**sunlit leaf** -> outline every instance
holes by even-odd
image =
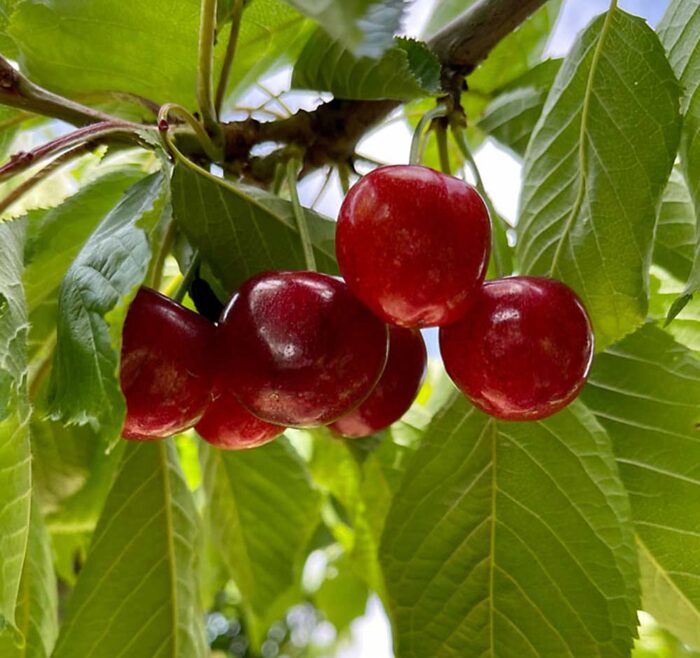
[[[398,654],[405,657],[512,656],[628,656],[634,635],[638,603],[636,559],[629,508],[606,433],[582,405],[577,404],[542,422],[500,423],[476,411],[460,396],[434,421],[410,463],[386,521],[380,554],[393,614]]]
[[[648,312],[647,272],[652,250],[656,211],[675,157],[680,127],[678,111],[679,88],[657,37],[645,21],[613,8],[609,13],[596,19],[577,41],[561,67],[526,152],[517,249],[522,272],[552,276],[561,279],[579,292],[592,318],[599,350],[641,326]]]
[[[70,598],[53,658],[108,656],[112,658],[162,658],[172,656],[203,658],[208,655],[204,641],[197,590],[195,560],[198,524],[194,502],[182,475],[173,442],[161,441],[129,445],[92,541],[89,556]]]
[[[700,469],[700,436],[697,425],[700,418],[700,362],[684,347],[653,325],[646,326],[596,358],[584,399],[611,436],[622,479],[630,495],[641,567],[644,609],[688,644],[700,650]]]

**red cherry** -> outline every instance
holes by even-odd
[[[193,426],[203,414],[210,399],[213,376],[212,344],[215,337],[215,329],[213,324],[172,300],[150,289],[141,288],[129,308],[124,325],[120,372],[121,389],[126,399],[127,411],[123,433],[124,438],[143,440],[166,437]]]
[[[285,426],[311,427],[323,425],[333,421],[364,400],[378,381],[387,360],[387,327],[355,299],[344,283],[327,275],[311,272],[268,272],[249,279],[225,309],[220,327],[222,368],[220,376],[222,384],[236,395],[247,409],[263,420]]]
[[[224,392],[217,394],[207,408],[204,415],[195,428],[199,435],[209,443],[219,448],[235,450],[256,447],[269,442],[281,434],[285,428],[258,419],[245,409],[231,393]]]
[[[490,415],[507,420],[532,420],[546,417],[560,410],[576,397],[584,385],[591,363],[594,343],[590,322],[583,304],[572,290],[559,281],[545,278],[519,276],[486,282],[473,306],[460,321],[440,330],[440,347],[445,366],[451,378],[472,403]]]
[[[490,223],[486,206],[476,190],[461,180],[421,166],[396,165],[377,168],[362,178],[350,191],[343,202],[338,219],[336,242],[339,267],[351,291],[381,318],[388,322],[407,327],[441,326],[456,321],[465,313],[485,275],[490,248]]]
[[[333,423],[331,427],[344,436],[355,438],[365,437],[389,426],[401,417],[413,403],[422,383],[426,365],[426,348],[419,331],[393,326],[389,330],[389,353],[387,363],[381,378],[367,399],[356,408]]]

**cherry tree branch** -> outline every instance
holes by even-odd
[[[346,164],[353,158],[356,146],[363,135],[386,118],[400,103],[393,101],[350,101],[334,99],[311,111],[302,110],[285,119],[263,122],[250,118],[240,121],[219,124],[224,138],[224,166],[231,173],[245,177],[254,182],[269,185],[279,167],[301,149],[303,156],[301,175],[330,164]],[[443,83],[447,90],[458,94],[465,76],[486,58],[495,45],[547,1],[545,0],[480,0],[434,36],[428,43],[438,56],[443,66]],[[63,120],[79,127],[95,123],[118,121],[115,117],[52,93],[34,84],[0,57],[0,103],[38,114]],[[207,159],[207,155],[191,130],[177,130],[178,145],[181,151],[190,157]],[[281,147],[264,157],[251,156],[252,147],[265,142],[279,143]],[[134,140],[135,132],[120,137]],[[133,123],[132,128],[148,128]],[[211,0],[204,0],[204,5],[211,6]],[[0,170],[0,174],[7,171],[7,165]]]

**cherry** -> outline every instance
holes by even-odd
[[[259,419],[246,410],[230,392],[217,392],[195,429],[204,440],[219,448],[236,450],[255,447],[265,444],[277,437],[284,431],[283,427],[265,422]]]
[[[174,301],[148,288],[141,288],[130,306],[124,323],[120,373],[121,388],[126,400],[127,410],[123,433],[124,438],[143,440],[166,437],[193,426],[203,414],[210,399],[213,376],[212,344],[215,337],[215,329],[213,324]]]
[[[560,410],[576,397],[584,385],[592,359],[594,341],[590,322],[582,303],[572,290],[559,281],[537,277],[518,276],[485,282],[475,303],[460,321],[440,329],[440,347],[444,363],[450,377],[473,404],[492,416],[507,420],[532,420],[546,417]]]
[[[388,322],[407,327],[441,326],[456,321],[465,313],[485,275],[490,248],[490,221],[485,204],[474,188],[458,179],[421,166],[409,165],[393,165],[376,168],[353,186],[343,202],[338,219],[336,242],[339,267],[351,291],[376,314]]]
[[[388,340],[386,325],[355,299],[343,282],[327,275],[313,272],[267,272],[249,279],[225,308],[220,325],[222,369],[220,375],[222,384],[236,395],[245,408],[263,420],[285,426],[312,427],[331,423],[366,398],[380,377],[386,361]]]
[[[389,330],[389,351],[387,363],[381,378],[367,399],[356,408],[333,423],[331,427],[341,434],[354,438],[365,437],[387,427],[403,416],[413,402],[421,386],[426,366],[426,348],[419,331],[393,326]]]

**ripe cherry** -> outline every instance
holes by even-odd
[[[148,288],[141,288],[129,308],[124,325],[120,372],[121,388],[126,400],[127,411],[123,433],[124,438],[143,440],[166,437],[193,426],[203,414],[210,399],[213,376],[212,346],[215,335],[214,325],[176,302]]]
[[[365,399],[379,379],[387,359],[387,326],[354,298],[344,283],[327,275],[311,272],[268,272],[249,279],[225,309],[220,325],[222,369],[220,375],[222,384],[237,396],[244,407],[263,420],[285,426],[312,427],[332,422]]]
[[[490,415],[507,420],[532,420],[546,417],[560,410],[574,399],[583,387],[590,367],[593,351],[593,336],[590,322],[584,307],[575,293],[561,282],[545,278],[519,276],[485,282],[475,303],[460,321],[440,330],[440,347],[445,366],[451,378],[472,403]]]
[[[350,191],[343,202],[338,219],[336,243],[339,267],[351,291],[381,318],[388,322],[407,327],[441,326],[456,321],[465,313],[485,275],[490,248],[490,223],[487,209],[479,194],[469,185],[458,179],[421,166],[395,165],[377,168],[362,178]]]
[[[392,424],[406,412],[413,402],[421,386],[426,366],[426,348],[419,331],[393,326],[389,329],[389,353],[387,363],[381,378],[367,399],[356,408],[333,423],[331,427],[341,434],[354,438],[366,437]]]
[[[268,423],[259,419],[246,410],[230,392],[217,393],[207,408],[204,415],[195,428],[201,437],[209,443],[220,448],[233,450],[257,447],[269,442],[281,434],[285,430],[281,426]]]

